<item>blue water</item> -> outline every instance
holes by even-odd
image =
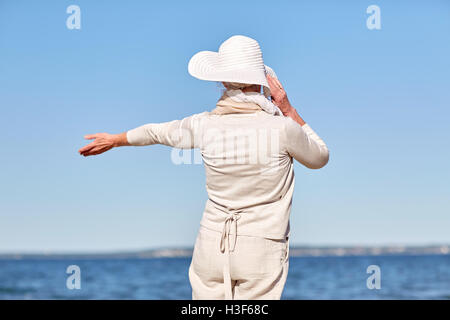
[[[187,273],[190,262],[190,258],[162,258],[142,260],[0,260],[0,299],[191,299],[191,292]],[[386,256],[364,257],[313,257],[291,258],[288,279],[282,299],[450,299],[450,256]],[[78,265],[81,270],[81,289],[68,290],[66,286],[66,268],[70,265]],[[381,270],[381,289],[368,290],[366,280],[370,275],[365,272],[369,265],[378,265]]]

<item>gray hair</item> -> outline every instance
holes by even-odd
[[[233,82],[225,82],[226,86],[230,89],[232,90],[243,89],[247,87],[253,86],[253,84],[249,84]]]

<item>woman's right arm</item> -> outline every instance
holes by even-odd
[[[202,116],[208,113],[206,112],[187,117],[181,120],[174,120],[169,122],[159,123],[150,123],[122,133],[118,134],[99,133],[85,136],[86,139],[94,141],[80,149],[79,153],[84,156],[89,156],[101,154],[115,147],[126,146],[141,146],[159,144],[170,146],[183,149],[188,149],[197,147],[199,143],[199,139],[197,133],[201,125]]]
[[[159,123],[150,123],[128,131],[126,135],[129,144],[135,146],[143,146],[147,145],[160,144],[182,149],[190,149],[198,147],[199,141],[199,136],[198,134],[201,130],[203,118],[208,112],[202,112],[204,113],[195,114],[180,120],[174,120],[169,122]]]

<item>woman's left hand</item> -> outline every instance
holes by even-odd
[[[291,111],[292,107],[289,101],[286,93],[283,87],[277,78],[272,77],[269,75],[267,75],[267,78],[271,93],[272,101],[274,104],[278,106],[285,116],[289,114]]]
[[[306,123],[302,118],[292,106],[289,101],[286,93],[280,82],[275,78],[267,74],[267,78],[271,93],[272,98],[272,102],[279,107],[284,116],[292,118],[295,121],[302,126]]]

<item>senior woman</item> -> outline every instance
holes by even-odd
[[[101,133],[85,136],[95,140],[79,150],[81,155],[88,156],[100,154],[114,147],[161,144],[183,149],[199,148],[204,162],[208,196],[195,245],[189,273],[193,299],[280,299],[287,278],[289,261],[289,222],[294,186],[293,158],[310,169],[319,169],[328,163],[329,155],[326,145],[292,107],[283,88],[272,69],[264,65],[258,41],[244,36],[233,36],[220,45],[219,52],[201,51],[191,58],[188,69],[191,75],[202,80],[223,82],[225,89],[214,110],[193,115],[183,119],[164,123],[151,123],[120,134]]]

